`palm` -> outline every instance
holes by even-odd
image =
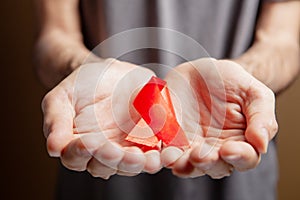
[[[273,101],[269,97],[270,91],[254,78],[240,67],[232,62],[224,61],[218,61],[206,59],[201,59],[189,63],[185,63],[177,67],[174,71],[170,72],[166,78],[168,85],[172,92],[177,116],[181,124],[191,143],[192,149],[187,152],[191,154],[189,159],[194,165],[199,165],[203,172],[215,177],[221,177],[230,172],[231,164],[226,163],[220,156],[224,154],[239,156],[236,152],[246,146],[248,152],[256,156],[256,147],[260,145],[252,145],[252,141],[261,141],[257,136],[247,137],[246,131],[250,120],[258,112],[248,105],[255,104],[256,99],[263,101],[259,97],[265,92],[270,104],[270,108],[273,108]],[[177,174],[191,173],[192,167],[188,166],[187,161],[181,158],[175,164],[175,170]],[[259,103],[257,107],[259,110]],[[254,167],[252,163],[251,168]]]
[[[214,139],[221,142],[228,140],[244,140],[244,131],[246,127],[246,120],[243,113],[242,108],[241,96],[235,92],[239,91],[244,94],[248,91],[243,91],[247,86],[241,87],[238,83],[242,81],[232,74],[238,74],[238,69],[229,72],[224,66],[218,69],[214,69],[207,73],[201,69],[199,71],[195,66],[185,64],[178,67],[177,70],[169,74],[167,78],[168,84],[172,92],[179,103],[177,103],[177,113],[181,113],[179,118],[186,119],[182,121],[182,125],[191,140],[194,138],[197,133],[197,138],[210,139]],[[191,68],[188,71],[187,68]],[[179,105],[182,108],[178,108]],[[201,75],[199,72],[201,70]]]
[[[96,133],[104,134],[106,138],[112,141],[117,142],[122,145],[126,145],[124,138],[125,138],[137,121],[138,115],[135,113],[131,103],[133,94],[154,74],[152,72],[143,68],[135,66],[131,64],[122,62],[114,61],[105,70],[100,64],[90,64],[82,68],[78,73],[75,83],[75,87],[73,99],[73,103],[76,113],[74,120],[75,130],[77,134]]]
[[[139,117],[132,107],[132,100],[136,93],[150,78],[154,73],[141,67],[107,58],[104,62],[86,64],[75,71],[63,81],[46,96],[44,101],[45,125],[45,130],[51,130],[47,139],[48,145],[48,150],[51,155],[60,156],[63,164],[70,169],[81,171],[87,169],[92,175],[107,178],[116,173],[129,176],[139,173],[143,170],[149,172],[160,170],[160,161],[158,151],[154,151],[143,153],[140,149],[125,141],[125,137],[135,125]]]

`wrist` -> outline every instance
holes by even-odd
[[[35,69],[38,76],[43,85],[49,88],[53,87],[60,81],[78,67],[79,67],[90,52],[85,47],[82,42],[74,40],[68,38],[64,35],[53,31],[53,32],[46,34],[40,36],[36,43],[34,51],[34,59]]]
[[[282,40],[275,40],[271,41],[269,40],[259,41],[257,40],[249,50],[239,57],[232,60],[239,64],[248,72],[269,87],[275,92],[277,92],[288,86],[296,77],[299,72],[300,68],[300,48],[298,43],[294,41]]]

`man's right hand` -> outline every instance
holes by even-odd
[[[81,171],[87,170],[94,176],[106,179],[115,174],[130,176],[138,174],[142,171],[153,173],[161,169],[160,156],[158,150],[152,150],[145,153],[138,148],[126,141],[125,138],[135,125],[139,118],[138,114],[134,110],[131,103],[134,95],[154,74],[152,71],[132,64],[111,59],[107,59],[102,62],[86,64],[80,67],[72,73],[45,96],[42,105],[44,116],[44,133],[47,138],[47,146],[49,155],[60,158],[64,166],[72,170]]]

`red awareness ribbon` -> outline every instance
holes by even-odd
[[[126,138],[126,140],[134,143],[138,146],[145,151],[153,149],[160,149],[161,145],[166,146],[175,146],[181,148],[189,146],[189,143],[186,137],[184,132],[177,121],[175,113],[168,88],[166,86],[166,82],[156,77],[152,77],[149,81],[140,91],[137,95],[133,102],[135,108],[141,116],[141,119],[136,126]]]

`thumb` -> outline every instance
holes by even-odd
[[[44,116],[44,124],[43,126],[44,134],[47,139],[47,146],[48,152],[50,156],[57,157],[61,156],[61,153],[64,147],[72,140],[73,136],[73,109],[69,100],[67,93],[63,90],[57,87],[48,93],[44,98],[42,102],[42,108]]]
[[[247,122],[247,128],[245,132],[245,136],[247,141],[251,144],[261,153],[266,153],[269,141],[274,137],[278,129],[278,125],[276,121],[275,112],[275,100],[274,93],[268,88],[261,83],[260,82],[258,87],[256,87],[255,91],[251,91],[254,88],[250,88],[249,92],[247,93],[252,95],[247,98],[246,107],[244,112]]]

